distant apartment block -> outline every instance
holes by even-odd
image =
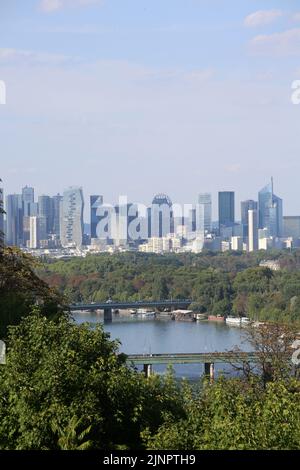
[[[260,267],[266,267],[270,269],[275,271],[279,271],[281,269],[279,261],[273,260],[264,260],[260,262]]]

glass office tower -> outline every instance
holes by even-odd
[[[92,240],[97,238],[97,226],[101,218],[99,213],[99,209],[103,204],[103,196],[99,195],[91,195],[90,198],[90,220],[91,232],[91,236]]]
[[[60,238],[60,211],[61,203],[63,198],[59,193],[51,198],[52,209],[53,213],[53,220],[52,233],[58,238]]]
[[[241,201],[241,222],[243,229],[243,237],[246,238],[248,237],[248,211],[251,210],[257,211],[258,209],[258,204],[256,201],[252,200]]]
[[[273,191],[273,177],[270,183],[263,188],[259,193],[258,197],[259,203],[259,228],[268,230],[270,236],[277,237],[281,237],[283,233],[283,203],[282,199],[275,195]]]
[[[198,204],[196,210],[196,224],[197,224],[196,228],[198,232],[205,233],[210,233],[212,228],[212,198],[210,193],[201,193],[198,197]]]
[[[61,243],[63,247],[74,246],[81,247],[83,243],[84,226],[83,219],[84,201],[82,188],[78,187],[72,187],[63,192],[63,198],[61,204],[61,216],[60,233]]]
[[[38,216],[41,217],[45,218],[46,222],[46,233],[49,234],[52,232],[53,228],[53,206],[52,199],[47,195],[42,195],[38,197]]]
[[[174,218],[172,208],[172,200],[165,194],[161,193],[156,195],[153,199],[152,204],[148,211],[148,227],[150,233],[149,237],[163,237],[170,233],[174,233]]]
[[[7,195],[6,200],[6,208],[5,206],[6,214],[6,241],[7,245],[14,246],[21,246],[23,243],[23,202],[21,194],[13,194],[11,195]]]
[[[32,215],[32,206],[34,203],[34,188],[32,187],[24,186],[26,187],[22,188],[22,194],[23,208],[24,216],[28,216]]]
[[[219,228],[230,227],[234,226],[235,222],[235,193],[231,191],[224,191],[218,193],[218,199],[219,221]]]

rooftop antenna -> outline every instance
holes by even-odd
[[[273,197],[274,189],[274,184],[273,175],[271,178],[271,187],[272,195]]]

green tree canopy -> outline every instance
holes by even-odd
[[[100,324],[94,328],[87,324],[77,325],[64,317],[55,322],[47,319],[37,311],[22,320],[18,326],[9,329],[7,364],[0,369],[0,449],[76,449],[91,448],[95,449],[124,447],[137,449],[142,444],[140,434],[147,427],[154,433],[163,422],[164,413],[168,413],[175,417],[183,416],[180,398],[175,382],[155,376],[148,380],[141,374],[126,365],[126,357],[118,352],[119,342],[109,340],[109,334],[105,333]]]
[[[38,277],[35,271],[37,267],[36,261],[30,256],[25,254],[17,248],[4,247],[0,253],[0,338],[7,336],[7,325],[15,325],[19,323],[20,319],[28,314],[33,306],[39,305],[42,314],[50,318],[54,318],[63,314],[62,299],[55,290],[49,287],[47,283]]]
[[[224,379],[220,378],[213,386],[208,386],[197,396],[188,385],[185,391],[185,413],[186,417],[176,421],[169,418],[154,435],[146,431],[143,435],[148,449],[189,450],[272,450],[300,449],[300,391],[299,382],[292,379],[288,382],[272,382],[263,390],[254,382],[247,384],[239,379]]]

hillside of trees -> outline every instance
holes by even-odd
[[[245,315],[256,320],[268,320],[288,322],[300,321],[300,251],[290,252],[267,252],[267,259],[279,260],[281,268],[278,272],[258,265],[266,256],[265,251],[252,254],[238,253],[215,253],[168,255],[161,255],[133,253],[92,255],[85,258],[76,258],[58,261],[45,261],[38,271],[39,276],[48,284],[58,290],[65,298],[66,302],[90,302],[105,301],[109,298],[121,301],[125,300],[183,298],[193,299],[192,308],[196,311],[224,315]]]

